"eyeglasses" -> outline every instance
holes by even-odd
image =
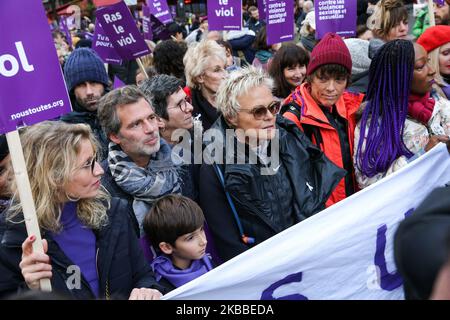
[[[91,173],[93,174],[93,173],[95,166],[99,159],[97,154],[94,154],[94,155],[91,161],[80,167],[77,169],[90,169]]]
[[[185,96],[175,107],[167,108],[170,109],[181,108],[179,109],[183,112],[187,112],[188,108],[188,104],[192,105],[191,104],[191,100],[189,96]]]
[[[274,101],[268,106],[258,106],[250,110],[242,109],[239,111],[244,111],[248,113],[253,114],[255,120],[261,120],[267,115],[267,111],[269,111],[272,115],[276,115],[279,111],[281,106],[281,102],[279,101]]]

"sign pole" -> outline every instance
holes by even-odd
[[[36,214],[36,211],[26,166],[21,143],[18,131],[16,130],[5,134],[6,135],[17,186],[22,206],[28,236],[33,235],[37,238],[32,244],[33,252],[44,253],[41,235]],[[40,279],[40,289],[43,291],[48,292],[52,291],[50,279]]]

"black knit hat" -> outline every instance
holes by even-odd
[[[5,136],[4,135],[0,135],[0,161],[2,161],[9,153],[9,151],[7,141]]]
[[[67,87],[69,94],[79,84],[87,81],[101,83],[107,86],[109,80],[103,62],[97,54],[92,50],[88,48],[78,48],[69,55],[64,67],[64,74]]]

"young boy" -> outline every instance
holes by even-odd
[[[156,201],[150,211],[145,217],[143,223],[144,232],[156,250],[160,250],[162,254],[155,258],[151,264],[151,266],[155,274],[157,281],[166,287],[174,289],[204,274],[213,268],[210,260],[205,254],[207,242],[204,229],[203,228],[205,220],[201,209],[195,202],[188,198],[180,195],[173,194],[161,198]]]

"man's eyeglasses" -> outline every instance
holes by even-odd
[[[192,103],[190,98],[188,97],[190,96],[186,96],[174,107],[169,108],[167,109],[181,108],[179,109],[183,112],[187,112],[188,108],[188,104],[190,104]]]
[[[281,102],[279,101],[274,101],[268,106],[258,106],[250,110],[242,109],[239,111],[245,111],[245,112],[253,114],[254,118],[257,120],[261,120],[267,115],[267,111],[269,111],[272,115],[276,115],[280,110],[281,106]]]

